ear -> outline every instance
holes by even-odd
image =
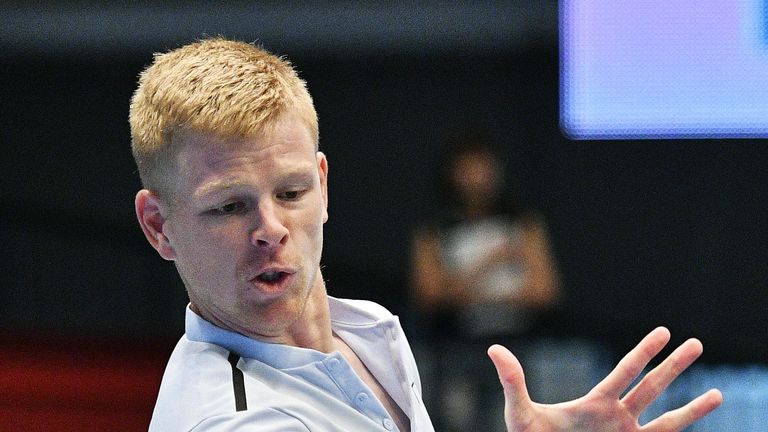
[[[166,220],[163,209],[163,205],[158,197],[150,191],[146,189],[142,189],[137,194],[135,200],[135,210],[140,226],[151,246],[156,249],[162,258],[170,261],[176,258],[175,251],[164,231]]]
[[[328,218],[328,188],[327,184],[328,172],[328,164],[326,156],[321,152],[317,152],[317,157],[318,167],[320,178],[320,184],[324,208],[323,218],[323,222],[327,222]]]

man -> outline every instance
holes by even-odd
[[[320,268],[324,224],[328,217],[328,160],[318,149],[318,121],[311,97],[289,63],[254,46],[217,38],[201,41],[159,56],[142,74],[130,110],[132,147],[144,187],[135,198],[137,218],[148,240],[163,258],[174,261],[191,300],[186,312],[186,331],[173,353],[164,375],[150,431],[344,431],[393,430],[418,432],[434,430],[421,400],[421,387],[414,359],[397,318],[372,302],[335,299],[327,295]],[[499,373],[507,402],[506,420],[509,431],[581,430],[679,430],[715,409],[723,398],[715,389],[641,429],[636,422],[641,411],[702,352],[701,343],[690,339],[621,399],[623,392],[670,339],[666,329],[657,329],[644,339],[603,382],[581,400],[550,406],[534,404],[527,396],[521,366],[510,352],[497,345],[488,352]]]

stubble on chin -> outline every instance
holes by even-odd
[[[318,312],[323,310],[323,304],[327,305],[325,287],[321,280],[318,284],[319,271],[315,271],[315,279],[311,284],[305,283],[299,283],[283,296],[266,302],[253,305],[249,326],[255,334],[264,338],[286,340],[282,343],[295,344],[296,334],[301,333],[317,325]]]

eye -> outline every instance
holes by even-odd
[[[277,197],[282,200],[287,201],[295,201],[299,199],[306,191],[302,190],[291,190],[293,191],[288,191],[277,194]]]
[[[236,214],[241,213],[247,208],[244,202],[236,202],[228,203],[220,207],[213,209],[212,213],[223,215]]]

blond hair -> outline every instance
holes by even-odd
[[[131,129],[132,150],[143,185],[159,195],[173,194],[168,179],[174,172],[174,132],[185,130],[210,133],[222,138],[234,138],[258,136],[270,133],[282,115],[290,113],[298,116],[306,125],[317,146],[318,140],[318,123],[316,111],[304,81],[300,79],[288,60],[274,55],[255,45],[218,38],[195,42],[164,54],[155,54],[154,62],[140,74],[138,87],[131,100],[129,120]]]

